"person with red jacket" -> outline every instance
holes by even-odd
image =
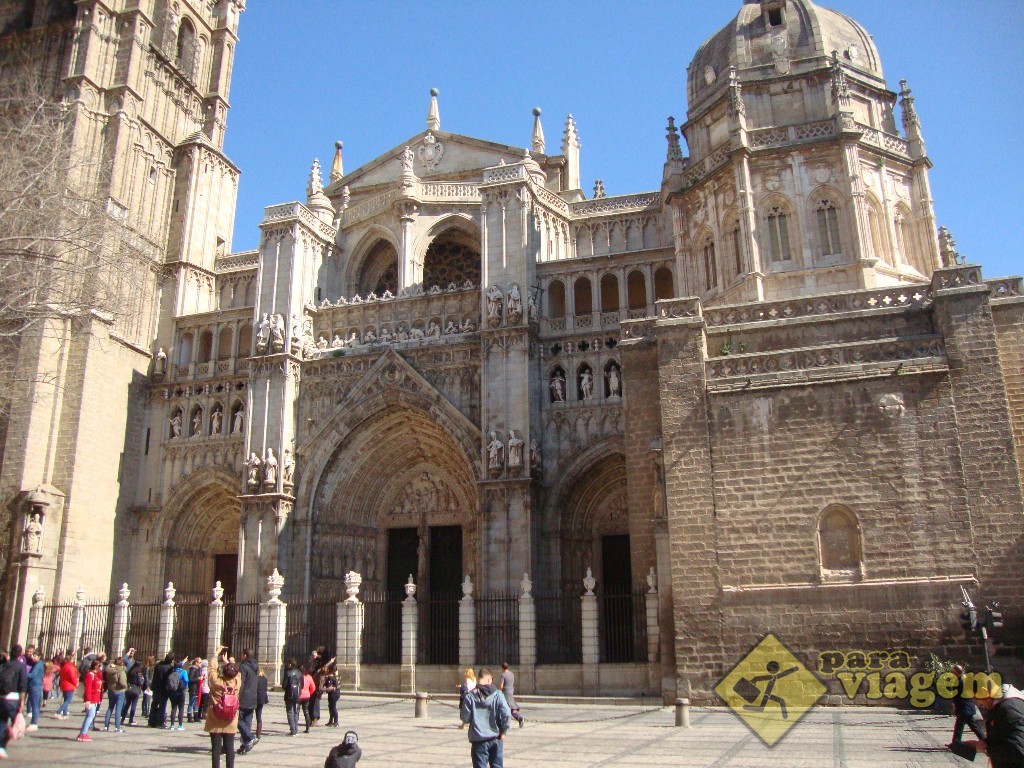
[[[102,662],[98,659],[92,659],[89,669],[85,677],[84,686],[84,698],[86,706],[86,711],[80,733],[77,739],[80,742],[92,742],[90,732],[102,699],[104,686],[103,681]]]
[[[54,717],[62,720],[67,718],[69,709],[74,693],[77,688],[79,681],[79,676],[77,668],[70,655],[64,657],[60,665],[59,678],[59,687],[62,694],[62,701]]]
[[[305,733],[309,733],[312,722],[311,718],[310,703],[316,691],[316,684],[312,676],[310,668],[307,665],[302,668],[302,686],[300,692],[299,703],[304,716],[305,726]]]

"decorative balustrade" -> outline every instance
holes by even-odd
[[[495,184],[512,182],[517,181],[526,181],[528,177],[525,166],[521,162],[513,165],[497,166],[490,168],[484,170],[483,179],[483,184]]]
[[[862,132],[861,142],[901,155],[909,156],[909,145],[906,140],[898,136],[890,134],[859,122],[855,122],[856,129]]]
[[[998,278],[984,281],[988,287],[991,300],[997,300],[1019,298],[1024,294],[1024,282],[1021,277],[1012,276],[1013,277]]]
[[[298,201],[266,207],[261,226],[270,225],[289,219],[296,218],[312,230],[326,239],[333,240],[336,230],[333,226],[322,221],[301,203]]]
[[[259,262],[259,250],[253,250],[225,256],[215,260],[215,271],[222,272],[241,270],[254,268],[258,266]]]
[[[424,201],[435,202],[479,202],[481,197],[479,184],[467,182],[419,182],[417,189],[417,197]]]
[[[660,194],[655,192],[601,198],[574,203],[569,206],[573,216],[592,216],[608,214],[636,212],[646,210],[657,209],[660,205]]]
[[[399,189],[389,189],[374,196],[347,209],[343,213],[343,222],[345,226],[349,226],[360,221],[371,218],[391,208],[392,204],[402,195]]]

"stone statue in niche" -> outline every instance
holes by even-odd
[[[444,333],[446,335],[454,335],[459,333],[459,329],[455,325],[454,321],[449,320],[445,328]]]
[[[380,338],[381,342],[390,344],[394,339],[393,335],[390,328],[388,326],[384,326],[382,329]]]
[[[413,327],[410,334],[410,338],[413,340],[423,340],[425,337],[424,331],[418,327]],[[439,337],[439,327],[435,326],[437,329],[437,334]]]
[[[497,325],[501,323],[503,296],[500,286],[493,285],[488,289],[487,296],[487,317],[489,325]]]
[[[332,349],[338,349],[344,346],[344,342],[338,334],[335,334],[332,340],[330,345]]]
[[[488,460],[488,467],[492,470],[501,470],[504,465],[504,454],[505,446],[499,438],[496,431],[492,430],[489,434],[490,441],[487,446]]]
[[[283,316],[280,314],[275,314],[272,319],[272,323],[270,331],[271,335],[271,350],[275,352],[280,352],[284,350],[284,337],[285,329]]]
[[[376,343],[377,339],[376,333],[371,329],[365,332],[363,341],[367,344],[371,344]]]
[[[518,437],[514,429],[509,431],[508,454],[508,466],[512,469],[518,469],[522,467],[523,459],[522,455],[523,451],[524,441]]]
[[[169,421],[171,430],[171,438],[180,438],[182,431],[182,415],[180,410],[176,410],[172,415]]]
[[[247,484],[250,489],[258,488],[261,462],[255,452],[251,452],[249,459],[245,463],[247,470]]]
[[[223,409],[218,405],[214,410],[211,417],[211,435],[217,435],[221,434],[223,425]]]
[[[541,450],[537,440],[531,440],[529,446],[531,471],[538,473],[542,470],[542,459]]]
[[[463,333],[467,333],[474,332],[476,329],[475,323],[473,321],[468,315],[463,320],[460,327],[460,331]]]
[[[507,297],[507,313],[509,322],[516,323],[522,318],[522,299],[518,285],[513,284],[510,288]]]
[[[402,171],[404,172],[413,173],[414,154],[410,147],[406,146],[402,153],[400,163],[401,161]]]
[[[240,405],[238,409],[234,413],[231,431],[231,434],[241,434],[244,429],[245,412],[244,407]]]
[[[316,346],[318,350],[322,351],[328,348],[329,344],[326,338],[322,335],[320,335],[317,341]]]
[[[366,552],[365,577],[368,579],[374,579],[376,572],[376,544],[372,540],[368,542]]]
[[[527,311],[528,321],[531,323],[536,323],[538,318],[538,301],[537,297],[538,293],[537,288],[533,287],[528,289],[527,298]]]
[[[359,344],[359,340],[357,334],[353,331],[346,340],[345,345],[348,348],[354,348]]]
[[[294,484],[294,475],[295,463],[294,458],[290,449],[285,449],[282,460],[282,480],[284,487],[292,487]]]
[[[23,552],[31,554],[42,554],[42,541],[43,527],[38,512],[31,512],[25,528],[24,535]]]
[[[256,323],[256,352],[262,354],[267,351],[270,341],[271,331],[271,322],[267,313],[264,313],[261,320]]]
[[[275,486],[277,481],[278,461],[275,456],[272,448],[268,448],[263,462],[264,468],[264,486]]]
[[[609,397],[621,397],[621,374],[618,365],[613,363],[607,370],[606,375]]]
[[[435,321],[430,321],[425,335],[431,338],[435,338],[440,337],[441,333],[440,326]]]
[[[290,349],[293,354],[298,352],[301,347],[302,333],[302,324],[298,316],[293,314],[291,320],[290,345]]]
[[[167,366],[167,356],[162,346],[160,347],[155,355],[154,364],[154,375],[159,376],[163,376],[166,374]]]
[[[202,408],[198,408],[193,415],[191,426],[191,436],[202,435],[202,429],[203,413]]]
[[[584,367],[579,375],[579,386],[583,401],[592,399],[593,393],[593,376],[589,368]]]
[[[565,379],[560,369],[556,370],[552,375],[550,383],[550,387],[552,398],[552,402],[565,402]]]

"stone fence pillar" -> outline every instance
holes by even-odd
[[[415,597],[416,587],[411,573],[405,586],[406,597],[402,604],[401,676],[400,689],[403,691],[416,692],[416,668],[418,637],[418,607]]]
[[[286,636],[286,626],[287,606],[280,598],[284,583],[284,579],[276,568],[267,579],[268,601],[261,607],[259,621],[258,644],[258,658],[263,660],[265,674],[271,684],[276,684],[281,678],[283,663],[283,653]]]
[[[130,624],[130,615],[131,611],[129,601],[131,593],[127,583],[123,583],[118,592],[119,599],[114,608],[114,614],[112,626],[112,633],[111,648],[107,650],[110,657],[114,658],[125,653],[125,640]]]
[[[41,652],[52,654],[55,649],[43,649],[41,646],[41,640],[43,632],[43,619],[45,596],[45,592],[41,584],[34,593],[29,615],[29,627],[27,644],[36,645]],[[66,649],[61,648],[61,652]]]
[[[536,608],[534,599],[532,595],[532,582],[528,574],[524,573],[521,583],[521,594],[519,598],[519,658],[521,689],[527,693],[535,692],[536,686],[537,641],[536,624]]]
[[[593,590],[596,585],[596,580],[593,576],[592,569],[588,567],[583,581],[586,591],[581,598],[582,660],[583,686],[585,695],[596,695],[599,682],[599,673],[598,666],[600,658],[599,643],[599,630],[597,597]]]
[[[161,659],[172,651],[172,645],[176,615],[176,605],[174,600],[176,592],[173,582],[169,582],[164,591],[165,599],[160,609],[157,654],[157,659]]]
[[[77,658],[81,659],[83,654],[82,642],[85,628],[85,588],[80,584],[75,593],[75,603],[73,611],[70,644],[76,651]]]
[[[216,581],[212,593],[213,598],[209,607],[207,642],[208,653],[207,658],[212,659],[216,658],[218,647],[223,643],[223,632],[225,620],[225,605],[223,601],[224,590],[220,581]]]
[[[337,628],[336,643],[338,676],[339,686],[352,690],[359,690],[361,683],[362,634],[365,620],[365,608],[358,596],[362,580],[361,574],[353,571],[345,573],[346,600],[337,604]]]
[[[659,596],[657,588],[657,577],[653,565],[647,575],[648,591],[645,597],[646,630],[647,642],[647,658],[649,663],[656,663],[659,659],[660,636],[659,613]]]
[[[473,667],[476,663],[476,611],[473,596],[474,585],[467,574],[462,585],[463,596],[460,601],[458,614],[459,630],[459,664],[463,671],[468,667]]]

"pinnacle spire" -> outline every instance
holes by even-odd
[[[909,146],[910,156],[915,159],[926,156],[926,150],[921,129],[921,122],[916,110],[911,90],[906,80],[900,80],[900,105],[902,109],[902,123]]]
[[[667,157],[667,161],[683,161],[683,156],[678,133],[673,116],[669,116],[668,121],[666,137],[668,142]]]
[[[431,88],[430,93],[431,99],[427,117],[427,129],[433,131],[440,130],[441,124],[437,97],[440,91],[436,88]]]
[[[311,197],[318,192],[322,192],[323,186],[319,160],[315,157],[310,171],[307,189],[307,197]]]
[[[543,130],[541,123],[540,116],[542,111],[540,107],[535,107],[532,111],[534,118],[531,145],[534,152],[545,154],[545,142]]]
[[[570,147],[579,148],[580,144],[575,121],[570,113],[567,117],[563,134],[562,149],[563,153]]]
[[[335,182],[344,176],[342,152],[343,142],[339,141],[335,141],[335,153],[330,172],[330,178],[331,182]]]

